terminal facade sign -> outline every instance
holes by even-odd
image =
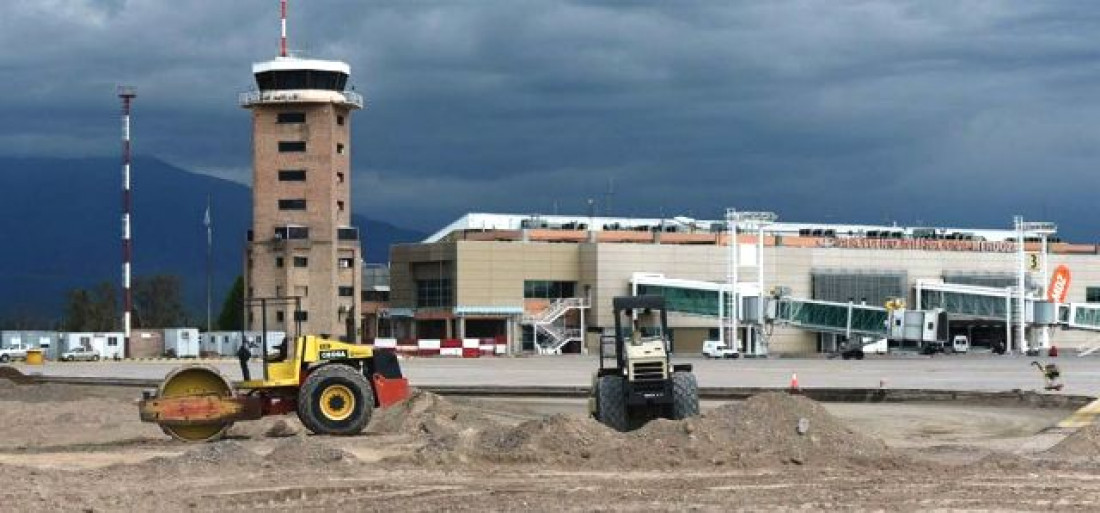
[[[999,241],[936,240],[932,239],[875,239],[853,238],[839,238],[832,241],[832,247],[847,249],[909,250],[940,251],[964,251],[1002,253],[1010,253],[1016,250],[1015,242]]]

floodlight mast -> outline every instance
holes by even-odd
[[[1017,284],[1018,302],[1016,312],[1016,329],[1019,348],[1020,352],[1026,352],[1030,347],[1026,338],[1026,276],[1027,272],[1026,255],[1026,240],[1029,236],[1033,237],[1037,236],[1040,240],[1040,267],[1041,281],[1040,285],[1044,292],[1049,282],[1048,267],[1048,238],[1057,232],[1057,224],[1052,222],[1025,221],[1023,216],[1018,215],[1013,218],[1016,234],[1017,258]],[[1041,346],[1049,347],[1050,332],[1048,327],[1043,327],[1041,333]],[[1010,352],[1012,345],[1008,343],[1006,346]]]
[[[123,357],[131,357],[131,330],[133,306],[132,301],[131,276],[132,268],[132,233],[131,226],[132,218],[131,175],[132,156],[131,139],[131,106],[136,94],[136,88],[124,85],[117,88],[117,93],[122,105],[121,115],[122,129],[121,139],[122,143],[122,277],[123,303],[123,326],[124,332]]]
[[[727,208],[726,218],[729,235],[729,252],[727,277],[730,296],[732,300],[729,312],[731,323],[730,347],[735,350],[739,350],[740,343],[739,336],[741,309],[741,297],[738,290],[740,261],[738,234],[742,229],[746,231],[755,231],[758,296],[757,307],[757,320],[763,319],[764,264],[763,259],[764,234],[765,228],[775,222],[779,216],[772,212],[755,212],[749,211],[739,212],[733,208]],[[756,356],[764,349],[755,343],[749,352]],[[724,331],[725,325],[721,315],[724,304],[720,304],[720,326]],[[723,295],[719,294],[720,302]]]

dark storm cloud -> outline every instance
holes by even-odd
[[[319,57],[347,60],[370,106],[355,117],[356,208],[371,216],[430,230],[468,211],[586,212],[585,198],[601,199],[610,178],[615,184],[614,211],[620,214],[717,216],[727,206],[777,209],[786,219],[1007,225],[1014,212],[1060,220],[1078,238],[1094,238],[1095,227],[1085,222],[1097,153],[1100,9],[1091,2],[909,2],[775,1],[759,2],[379,1],[291,0],[291,45]],[[277,46],[277,1],[44,0],[16,2],[0,20],[0,68],[7,84],[0,124],[0,151],[7,153],[111,153],[118,146],[113,85],[121,81],[139,85],[137,148],[184,166],[244,181],[248,176],[248,118],[236,106],[236,93],[249,87],[249,64],[272,56]]]

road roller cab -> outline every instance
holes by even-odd
[[[315,434],[340,435],[356,435],[365,428],[375,407],[385,407],[405,399],[409,393],[408,381],[402,376],[397,358],[391,351],[377,350],[372,346],[330,340],[311,335],[286,339],[276,355],[264,354],[263,379],[238,382],[236,387],[216,369],[207,365],[189,365],[178,368],[168,375],[156,392],[148,392],[139,403],[140,418],[144,421],[157,423],[167,434],[184,441],[209,441],[219,439],[234,422],[259,419],[264,416],[296,413],[305,427]]]

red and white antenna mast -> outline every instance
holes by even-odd
[[[122,285],[123,293],[124,357],[130,357],[131,318],[132,310],[131,271],[132,255],[131,220],[132,203],[131,192],[131,168],[132,156],[130,134],[130,122],[131,104],[136,95],[136,88],[129,86],[119,86],[118,95],[122,103],[122,252]]]
[[[287,0],[280,0],[281,12],[281,28],[280,51],[280,57],[288,57],[287,46]]]

